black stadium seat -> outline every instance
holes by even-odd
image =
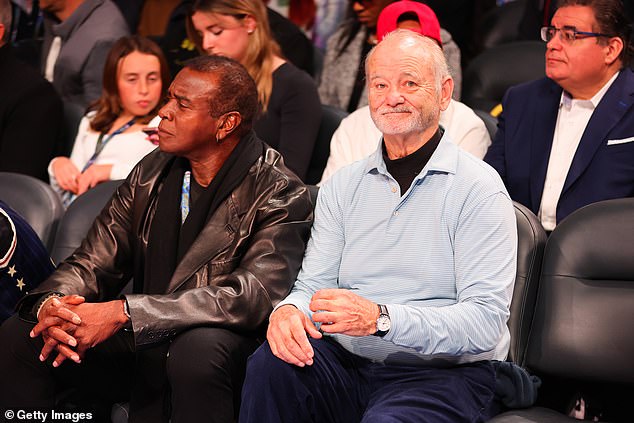
[[[112,196],[116,189],[122,182],[121,180],[103,182],[79,196],[70,204],[59,224],[55,241],[51,254],[54,263],[58,264],[74,252],[86,235],[92,224],[95,219]]]
[[[545,76],[545,59],[546,43],[539,41],[520,41],[503,44],[486,50],[472,60],[463,73],[462,90],[462,102],[473,108],[489,111],[500,102],[509,87]]]
[[[478,52],[503,44],[520,40],[519,26],[526,8],[526,0],[514,0],[492,8],[487,11],[478,22],[476,34]]]
[[[563,414],[566,401],[556,401],[558,396],[570,398],[579,390],[582,397],[599,402],[602,413],[601,421],[632,421],[631,401],[634,390],[634,338],[632,328],[634,320],[634,197],[595,203],[579,209],[560,223],[551,234],[546,245],[534,316],[530,331],[524,364],[530,371],[543,379],[537,407],[507,412],[493,419],[494,423],[565,422],[576,421]]]
[[[59,196],[49,184],[28,175],[8,172],[0,172],[0,199],[6,203],[24,218],[31,226],[47,248],[51,252],[58,223],[64,213],[64,209]]]
[[[542,260],[547,237],[545,232],[538,218],[526,207],[514,201],[514,205],[518,234],[517,267],[508,325],[511,336],[511,341],[508,359],[515,363],[521,363],[523,360],[536,298],[542,264]]]
[[[476,115],[482,119],[492,141],[494,139],[497,132],[498,119],[490,114],[488,111],[477,109],[473,109]]]

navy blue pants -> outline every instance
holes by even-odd
[[[361,422],[417,422],[449,423],[464,422],[482,422],[488,420],[498,411],[497,402],[494,397],[495,373],[489,362],[480,362],[443,369],[374,363],[350,353],[334,341],[310,339],[315,352],[314,365],[301,368],[284,362],[273,355],[268,344],[264,344],[249,358],[240,411],[240,422],[340,422],[344,423]]]

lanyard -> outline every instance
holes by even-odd
[[[136,121],[136,116],[115,131],[110,134],[106,135],[103,133],[100,134],[96,144],[95,151],[91,157],[82,169],[82,173],[95,162],[99,155],[103,150],[105,146],[113,137],[122,133],[131,127]]]
[[[190,207],[190,193],[191,175],[191,171],[185,171],[183,178],[181,197],[181,223],[184,223],[188,215]]]

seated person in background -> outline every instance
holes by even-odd
[[[329,178],[340,168],[365,157],[374,152],[381,141],[381,132],[371,119],[369,106],[364,106],[343,119],[340,125],[333,135],[330,146],[330,155],[322,176],[321,184]],[[446,110],[441,111],[440,118],[440,124],[451,136],[451,140],[468,152],[479,158],[483,158],[491,142],[489,134],[483,121],[467,106],[457,101],[452,98]],[[423,4],[411,1],[395,2],[387,7],[379,15],[377,27],[377,37],[379,41],[388,33],[398,28],[409,29],[435,40],[442,49],[439,23],[434,13],[430,8]]]
[[[395,1],[393,0],[377,0],[359,1],[349,0],[348,17],[335,33],[331,36],[327,44],[322,72],[319,85],[319,94],[322,103],[343,109],[351,113],[358,108],[367,105],[367,99],[364,60],[370,49],[377,43],[378,39],[376,34],[378,17],[383,8]],[[441,29],[441,37],[443,45],[443,51],[448,62],[451,74],[456,82],[453,97],[459,101],[459,93],[461,76],[460,57],[460,51],[448,32]],[[421,26],[425,26],[425,22],[420,22]],[[403,1],[401,3],[413,3]]]
[[[109,54],[105,64],[103,95],[93,106],[93,111],[82,119],[70,158],[66,157],[57,157],[52,160],[49,166],[50,183],[64,198],[69,200],[104,181],[122,179],[126,178],[130,171],[142,158],[156,147],[141,130],[156,115],[170,80],[166,62],[161,50],[152,40],[139,36],[123,37],[116,42]]]
[[[50,83],[29,66],[16,59],[9,41],[12,21],[11,5],[9,0],[0,0],[0,172],[13,172],[25,174],[47,181],[46,166],[53,156],[62,130],[63,110],[62,102]]]
[[[301,29],[288,19],[267,6],[266,10],[272,35],[279,45],[285,58],[297,67],[314,76],[317,70],[314,63],[314,46]],[[196,56],[195,47],[187,36],[186,25],[191,7],[195,0],[182,0],[174,9],[170,16],[163,36],[160,43],[166,54],[173,75],[178,72],[183,62]]]
[[[367,68],[370,110],[374,121],[383,133],[383,141],[374,154],[341,170],[320,188],[312,232],[299,275],[290,295],[271,313],[266,343],[249,358],[240,415],[240,422],[356,422],[361,421],[484,422],[496,412],[494,368],[489,360],[505,358],[509,347],[508,317],[516,266],[517,233],[513,205],[497,173],[485,163],[458,148],[439,124],[440,111],[449,104],[453,85],[441,50],[435,41],[404,29],[388,34],[367,57]]]
[[[546,230],[552,231],[559,222],[578,208],[597,201],[634,196],[634,73],[623,65],[632,57],[632,40],[630,36],[630,23],[627,19],[620,1],[608,0],[561,0],[549,27],[542,28],[542,39],[547,42],[546,59],[546,78],[510,88],[503,99],[503,113],[499,118],[498,131],[484,159],[499,172],[513,200],[523,204],[537,214]]]
[[[20,298],[36,287],[53,272],[54,266],[44,245],[30,226],[21,216],[0,200],[0,324],[14,313],[14,308]]]
[[[230,57],[244,65],[257,84],[259,100],[262,112],[254,124],[254,130],[261,139],[281,153],[287,166],[301,178],[305,178],[308,170],[321,119],[321,108],[315,84],[310,76],[285,60],[281,55],[279,45],[272,39],[264,3],[258,0],[196,0],[194,4],[188,26],[190,37],[204,54]]]
[[[393,2],[381,10],[379,16],[377,23],[376,33],[377,41],[381,40],[383,35],[398,28],[409,29],[423,34],[424,28],[430,26],[434,27],[435,38],[438,42],[442,49],[448,64],[450,74],[454,81],[454,91],[451,97],[456,100],[460,100],[462,74],[461,65],[461,53],[459,48],[448,31],[441,27],[437,16],[433,9],[425,1],[415,0],[413,1],[405,0]]]
[[[107,54],[117,39],[130,34],[127,24],[116,5],[110,0],[42,0],[38,3],[45,14],[44,26],[45,30],[42,48],[41,67],[43,76],[52,83],[64,101],[71,102],[84,109],[102,95],[102,77]]]
[[[313,43],[297,25],[287,18],[269,7],[267,7],[267,15],[272,35],[278,43],[282,51],[283,57],[300,69],[305,71],[312,76],[315,74],[314,59],[314,51],[315,47]]]
[[[333,35],[341,23],[345,16],[348,4],[348,0],[315,0],[316,8],[316,13],[314,25],[312,29],[312,39],[314,44],[321,52],[325,51],[328,39]]]
[[[258,109],[257,87],[245,69],[232,59],[214,56],[193,58],[175,78],[169,90],[169,102],[160,110],[159,147],[138,164],[99,216],[81,246],[37,290],[33,290],[19,305],[21,314],[40,321],[35,325],[13,316],[0,327],[0,393],[0,407],[52,409],[57,390],[69,384],[106,403],[130,400],[130,421],[231,422],[237,413],[247,357],[260,345],[271,309],[288,293],[298,272],[312,221],[312,206],[307,188],[284,164],[279,153],[265,145],[250,129]],[[121,297],[119,293],[133,275],[135,292]]]

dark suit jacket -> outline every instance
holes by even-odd
[[[583,134],[566,179],[557,207],[557,223],[575,210],[590,203],[608,199],[634,196],[634,72],[624,68],[606,93],[595,110]],[[518,201],[537,213],[540,206],[562,90],[554,81],[545,78],[510,88],[503,101],[503,113],[500,117],[498,132],[484,159],[499,172],[513,200]]]
[[[61,134],[63,119],[63,107],[60,99],[51,84],[40,76],[38,72],[15,58],[8,44],[0,48],[0,171],[21,173],[33,176],[48,182],[47,166],[57,149],[57,144]]]

